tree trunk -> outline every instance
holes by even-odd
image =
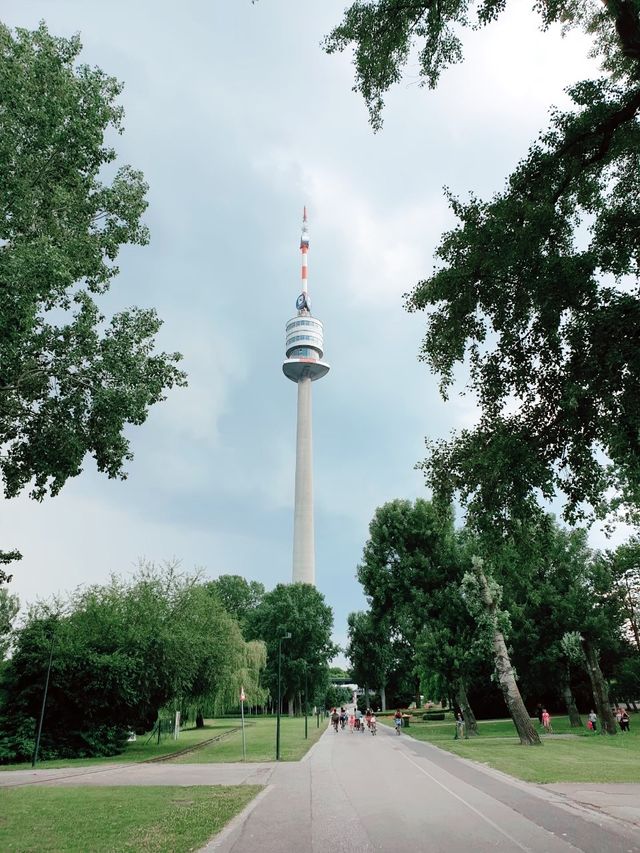
[[[288,707],[288,716],[293,718],[294,714],[294,696],[292,695],[287,697]]]
[[[202,710],[198,709],[196,714],[196,718],[195,723],[197,729],[205,728],[204,727],[204,720]]]
[[[367,710],[370,706],[369,702],[370,704],[369,690],[368,685],[365,684],[364,690],[365,702]]]
[[[387,710],[386,705],[386,690],[385,686],[381,686],[380,688],[380,692],[381,710],[383,712]]]
[[[483,604],[489,617],[493,634],[492,641],[496,674],[508,709],[520,738],[521,745],[541,745],[541,740],[532,723],[523,701],[515,678],[504,636],[498,625],[496,604],[490,589],[480,560],[476,558],[473,563],[474,571],[479,582]]]
[[[571,727],[577,728],[583,726],[583,725],[568,679],[562,685],[562,693],[569,718]]]
[[[456,685],[456,697],[464,719],[466,734],[471,737],[478,734],[478,728],[476,719],[467,697],[465,685],[463,678],[458,678]]]
[[[601,734],[617,735],[616,721],[610,707],[607,686],[599,664],[599,652],[587,641],[583,639],[583,647],[585,655],[586,665],[590,680],[600,726],[599,730]]]

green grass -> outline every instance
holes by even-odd
[[[157,736],[150,739],[150,733],[141,736],[134,742],[128,743],[124,752],[116,756],[96,758],[68,759],[63,759],[38,762],[38,768],[54,768],[99,765],[107,763],[138,762],[169,755],[221,734],[228,731],[238,724],[234,721],[225,720],[215,721],[209,720],[203,729],[190,728],[182,730],[177,741],[167,734],[162,735],[161,743],[157,745]],[[21,764],[0,765],[0,771],[7,770],[22,770],[30,768],[30,763],[19,763]]]
[[[298,761],[316,741],[326,728],[327,720],[322,718],[318,729],[315,717],[308,717],[308,739],[304,740],[304,718],[291,718],[282,716],[281,721],[281,759],[287,761]],[[245,732],[247,761],[255,762],[275,760],[276,737],[276,717],[252,717],[247,719]],[[209,745],[192,753],[174,759],[175,763],[203,763],[236,762],[242,760],[242,741],[241,732],[236,732],[220,741]],[[231,720],[225,722],[239,726],[240,721]]]
[[[552,721],[554,735],[542,735],[543,747],[526,747],[521,745],[511,720],[479,722],[479,736],[465,740],[454,740],[455,726],[453,721],[437,722],[411,721],[409,729],[403,729],[403,734],[431,743],[456,754],[485,764],[523,780],[541,783],[564,782],[640,782],[640,720],[634,714],[631,719],[631,732],[610,737],[571,728],[567,717],[554,717]]]
[[[0,850],[24,853],[115,853],[182,853],[199,849],[253,798],[261,788],[257,786],[216,787],[123,787],[6,788],[0,791]]]

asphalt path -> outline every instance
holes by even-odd
[[[410,850],[449,853],[476,851],[527,851],[531,853],[640,853],[640,839],[635,828],[565,801],[563,796],[486,769],[379,725],[377,734],[327,731],[302,762],[274,767],[265,791],[253,805],[205,848],[206,853],[281,853],[291,851],[370,853],[377,850],[393,853]]]

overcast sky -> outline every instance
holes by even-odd
[[[354,91],[350,56],[325,56],[319,41],[341,18],[344,0],[188,0],[182,3],[141,0],[4,0],[2,18],[7,25],[34,28],[42,18],[56,35],[82,34],[83,59],[124,81],[125,133],[116,142],[121,161],[142,169],[149,183],[151,245],[121,252],[121,273],[104,305],[109,312],[128,305],[155,306],[163,320],[162,347],[182,351],[191,384],[154,408],[147,423],[131,432],[135,457],[124,483],[97,474],[91,460],[58,497],[38,504],[23,498],[3,502],[0,514],[0,546],[22,549],[12,588],[26,602],[132,570],[138,560],[179,558],[186,569],[201,568],[209,576],[233,572],[271,586],[291,579],[296,389],[282,374],[285,321],[294,315],[299,285],[299,231],[303,204],[310,217],[309,287],[316,316],[323,320],[329,375],[313,386],[317,584],[335,610],[335,641],[344,643],[347,613],[365,606],[355,574],[374,509],[389,499],[426,496],[422,476],[413,466],[424,456],[424,437],[438,438],[474,420],[473,400],[455,396],[446,404],[439,399],[436,379],[416,360],[425,318],[404,312],[401,296],[430,271],[439,234],[453,223],[441,188],[487,195],[498,189],[546,121],[550,104],[565,104],[564,86],[591,73],[587,41],[577,34],[541,33],[525,2],[514,3],[496,25],[466,36],[466,62],[446,73],[436,93],[418,87],[415,63],[387,100],[384,131],[373,135],[362,100]]]

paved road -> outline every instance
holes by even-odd
[[[206,853],[274,853],[305,850],[314,853],[359,853],[417,851],[456,853],[487,851],[546,853],[640,853],[640,835],[637,828],[567,803],[562,794],[545,790],[484,769],[404,735],[399,737],[380,725],[378,735],[327,731],[302,763],[276,766],[270,775],[268,788],[246,817],[236,821],[205,848]]]
[[[600,809],[614,798],[596,786],[558,785],[543,787],[520,782],[403,735],[399,737],[382,725],[378,735],[327,731],[301,762],[249,764],[146,764],[0,772],[0,785],[183,785],[260,784],[266,787],[254,802],[204,849],[208,853],[357,853],[420,851],[435,853],[472,853],[484,851],[546,853],[640,853],[640,786],[619,786],[614,799],[627,821],[614,820]]]

